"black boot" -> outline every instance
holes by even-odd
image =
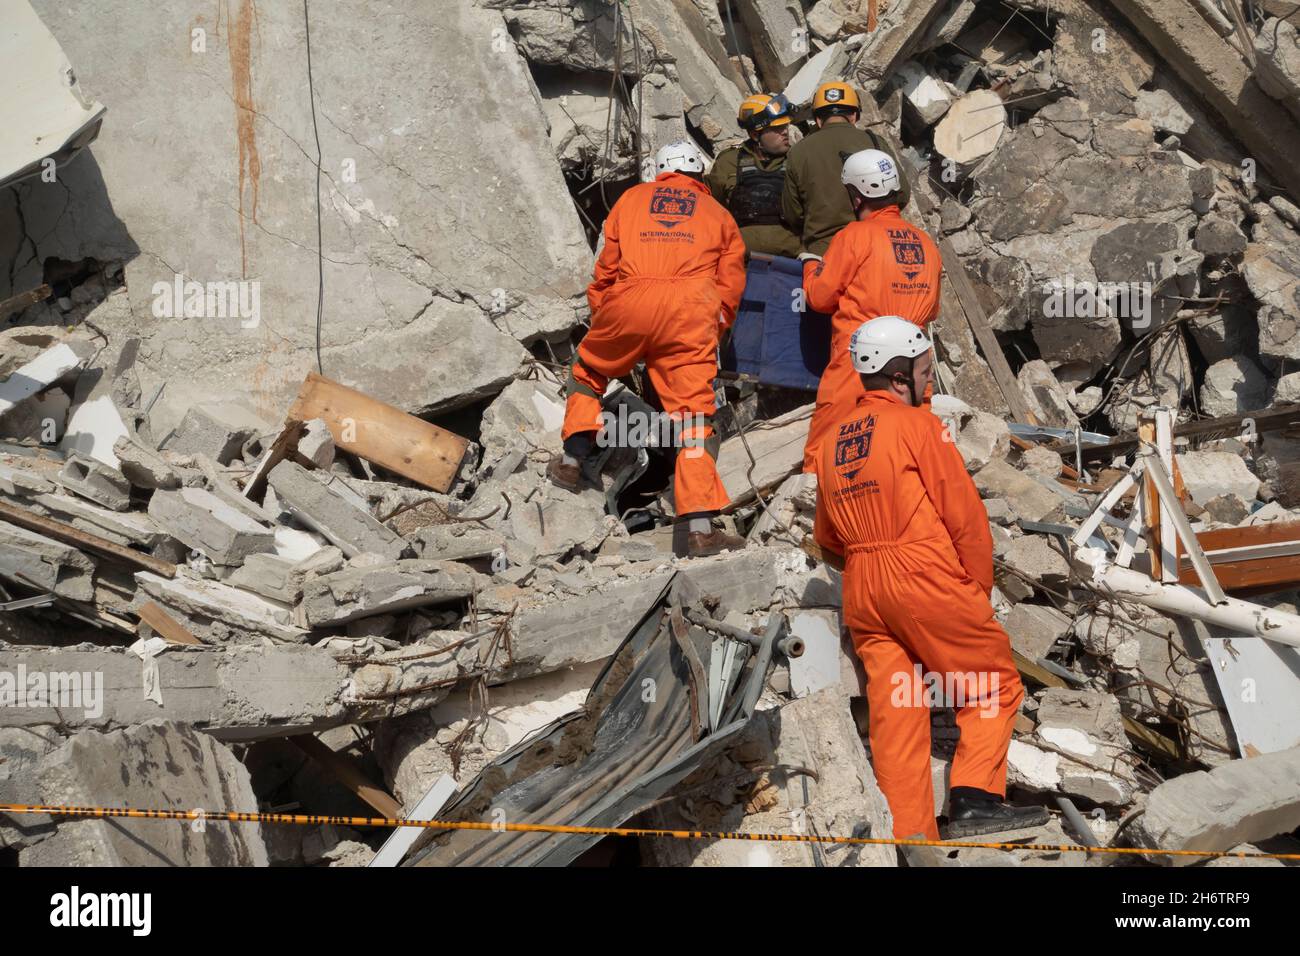
[[[948,821],[942,835],[944,839],[952,840],[987,834],[999,833],[1036,827],[1045,824],[1049,818],[1046,810],[1040,807],[1017,807],[1006,803],[996,795],[972,788],[954,787],[950,795]]]

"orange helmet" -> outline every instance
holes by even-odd
[[[748,131],[757,132],[770,127],[786,125],[791,122],[791,109],[789,103],[783,94],[755,94],[745,99],[739,108],[737,120],[739,126]]]
[[[861,105],[857,92],[847,83],[835,81],[821,84],[816,90],[813,100],[813,108],[814,114],[820,114],[823,110],[837,112],[860,111]]]

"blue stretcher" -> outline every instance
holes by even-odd
[[[796,311],[802,300],[802,264],[800,260],[755,253],[751,257],[747,272],[747,282],[730,338],[722,353],[722,369],[750,377],[762,384],[816,391],[829,359],[831,318],[821,313]]]

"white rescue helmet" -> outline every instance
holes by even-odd
[[[849,347],[855,371],[864,374],[878,373],[891,359],[902,357],[913,359],[931,350],[931,342],[916,324],[898,316],[881,316],[865,322],[853,333]]]
[[[699,174],[704,173],[706,162],[705,157],[701,150],[691,140],[680,140],[661,147],[655,155],[655,175],[670,171]]]
[[[888,154],[880,150],[868,149],[851,154],[845,161],[842,169],[841,180],[842,184],[852,187],[865,198],[879,198],[899,190],[901,186],[899,172],[896,164]]]

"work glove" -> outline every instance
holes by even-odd
[[[806,263],[811,260],[819,262],[823,261],[823,257],[819,255],[809,252],[801,252],[797,258],[802,262]]]

